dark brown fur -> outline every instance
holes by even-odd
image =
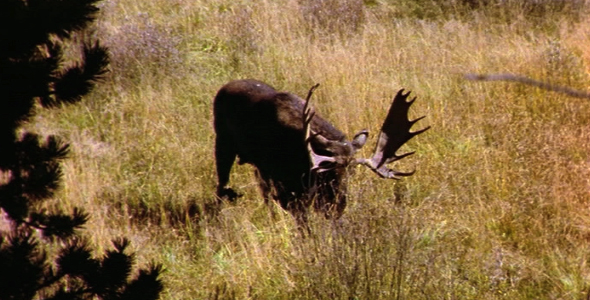
[[[346,201],[345,167],[336,167],[321,173],[311,175],[309,154],[306,146],[302,114],[305,101],[299,97],[290,93],[278,92],[270,86],[257,80],[237,80],[227,84],[218,91],[214,101],[214,126],[216,134],[215,154],[218,179],[217,194],[219,199],[226,198],[233,199],[238,195],[231,189],[227,188],[231,168],[237,156],[240,164],[247,163],[256,167],[256,171],[265,200],[271,197],[278,201],[282,207],[298,217],[304,218],[308,208],[314,200],[316,209],[320,209],[329,217],[338,217],[344,209]],[[311,126],[313,131],[332,141],[345,142],[345,135],[317,114],[313,119]],[[334,147],[312,140],[312,147],[319,154],[334,156],[342,156],[345,160],[353,154],[351,149],[343,147]]]

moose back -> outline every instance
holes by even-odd
[[[239,194],[227,186],[232,165],[237,157],[239,164],[253,164],[265,202],[272,198],[299,220],[304,221],[308,208],[312,206],[329,217],[340,217],[346,205],[346,179],[349,168],[362,164],[368,167],[381,177],[395,179],[413,174],[413,172],[401,172],[389,169],[386,165],[414,153],[412,152],[396,156],[396,151],[412,137],[429,129],[429,127],[410,133],[411,126],[423,117],[408,121],[408,109],[415,99],[406,102],[409,93],[405,94],[400,90],[394,100],[380,132],[373,156],[369,159],[361,158],[354,158],[354,154],[365,144],[369,133],[365,130],[358,132],[350,142],[345,135],[326,120],[315,114],[309,103],[312,94],[317,85],[311,88],[306,100],[288,92],[278,92],[272,87],[260,81],[249,79],[232,81],[222,87],[218,92],[214,100],[214,128],[216,133],[215,152],[218,183],[216,192],[218,199],[234,200]]]

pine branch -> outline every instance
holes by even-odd
[[[130,243],[128,239],[124,238],[112,241],[116,249],[114,250],[107,251],[106,255],[102,263],[101,270],[102,275],[104,278],[104,285],[113,291],[115,291],[127,284],[127,280],[131,273],[131,269],[135,259],[135,254],[125,254],[124,252]]]
[[[98,10],[97,3],[101,0],[37,0],[33,1],[13,0],[2,0],[0,4],[0,39],[4,45],[0,49],[0,57],[8,56],[13,57],[27,57],[34,53],[37,46],[48,43],[52,35],[62,39],[69,39],[73,32],[83,30],[96,18]]]
[[[78,208],[74,208],[72,214],[56,213],[51,214],[44,211],[31,214],[30,220],[27,224],[32,227],[41,230],[42,236],[49,239],[57,238],[64,240],[72,237],[77,229],[81,229],[87,222],[90,215]]]
[[[23,223],[25,219],[29,213],[29,202],[27,198],[22,191],[22,179],[13,177],[10,181],[4,184],[0,185],[0,207],[6,214],[8,218],[18,224]]]
[[[163,271],[163,267],[158,264],[149,266],[147,269],[140,270],[138,277],[128,285],[124,292],[121,295],[120,299],[132,300],[133,299],[144,299],[149,300],[154,299],[154,300],[159,298],[159,295],[163,289],[163,283],[159,277]]]
[[[69,154],[69,145],[54,135],[43,138],[37,134],[19,130],[21,126],[34,116],[36,101],[46,108],[77,102],[85,95],[89,93],[108,70],[109,58],[107,49],[97,42],[84,41],[80,62],[64,69],[63,45],[76,32],[86,29],[96,16],[98,0],[0,0],[0,113],[0,172],[5,178],[0,184],[0,208],[12,221],[9,237],[0,232],[0,299],[157,299],[163,288],[162,282],[159,278],[162,269],[160,265],[140,270],[136,279],[129,280],[136,255],[124,253],[130,242],[125,238],[113,241],[114,250],[107,251],[102,259],[93,258],[88,244],[76,238],[76,231],[88,221],[89,215],[76,207],[71,214],[38,210],[38,204],[54,195],[60,185],[62,174],[61,161]],[[60,249],[54,268],[50,263],[44,250],[47,245],[39,242],[39,235],[50,242],[56,238],[68,242],[65,247],[56,246]]]
[[[38,23],[42,29],[44,24],[46,29],[51,34],[55,34],[61,38],[69,38],[72,32],[84,30],[94,20],[99,9],[96,5],[100,0],[64,0],[58,1],[54,0],[40,0],[36,1],[28,1],[31,15],[39,16]],[[55,5],[57,1],[60,5]]]
[[[45,150],[45,159],[48,161],[61,160],[66,159],[68,155],[70,150],[69,145],[56,136],[51,135],[47,137],[47,138],[43,146]]]
[[[47,268],[47,258],[45,252],[41,250],[38,243],[30,230],[19,230],[0,243],[0,283],[0,299],[31,299],[39,288],[45,276],[45,271]]]
[[[75,66],[63,70],[62,74],[58,76],[54,86],[55,102],[60,103],[69,104],[78,102],[82,97],[90,92],[95,85],[103,76],[106,73],[109,62],[108,50],[97,42],[92,45],[85,43],[83,50],[83,58],[82,63],[74,65]],[[54,103],[47,103],[43,106],[48,107],[54,106]]]
[[[67,275],[72,277],[87,278],[90,276],[89,274],[93,272],[99,268],[99,262],[95,259],[92,258],[91,251],[87,244],[80,240],[73,240],[66,248],[62,249],[56,261],[58,268],[58,274],[63,275]]]

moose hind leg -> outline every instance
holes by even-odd
[[[272,184],[270,178],[264,173],[258,169],[255,169],[254,173],[256,177],[259,184],[259,187],[263,197],[265,204],[270,205],[270,200],[272,192]]]
[[[216,193],[218,200],[226,199],[230,201],[235,201],[240,195],[236,193],[233,189],[226,187],[229,181],[230,172],[237,154],[231,140],[218,134],[216,138],[215,150],[216,164],[218,183]]]
[[[294,218],[296,222],[298,228],[303,235],[310,233],[310,228],[308,222],[308,206],[306,202],[301,199],[301,196],[289,195],[287,196],[283,194],[280,199],[281,206],[291,214]]]
[[[260,169],[255,169],[255,175],[259,184],[259,187],[264,200],[265,205],[268,209],[270,215],[273,220],[277,217],[276,209],[275,205],[270,200],[274,198],[273,195],[273,183],[269,176],[265,173],[259,170]]]
[[[309,227],[308,216],[308,212],[307,207],[303,206],[296,205],[292,205],[289,210],[290,212],[293,216],[296,222],[297,227],[300,233],[304,237],[310,234],[311,234],[311,228]]]

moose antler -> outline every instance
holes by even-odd
[[[382,126],[372,158],[368,159],[357,159],[357,162],[365,165],[382,177],[392,179],[399,179],[399,176],[409,176],[414,174],[415,170],[410,172],[402,172],[390,169],[385,165],[394,162],[415,153],[410,152],[399,155],[395,154],[399,148],[413,137],[429,129],[430,126],[414,132],[410,132],[411,127],[418,121],[426,117],[423,116],[411,121],[408,118],[408,112],[410,107],[416,99],[415,97],[409,101],[405,101],[410,93],[403,94],[404,90],[402,88],[394,98],[386,118]]]
[[[311,131],[311,123],[315,115],[315,111],[313,109],[310,105],[310,100],[313,93],[318,86],[319,88],[319,83],[318,83],[311,87],[306,98],[306,102],[304,106],[303,113],[304,126],[305,136],[305,141],[308,151],[310,157],[311,165],[311,171],[315,171],[322,172],[329,169],[325,167],[321,167],[327,163],[332,163],[336,160],[332,157],[320,155],[316,153],[313,149],[311,145],[311,139],[315,137],[321,137]]]

